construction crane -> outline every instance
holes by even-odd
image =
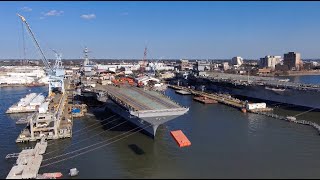
[[[49,62],[45,56],[37,40],[28,23],[25,18],[25,17],[21,16],[23,15],[17,14],[20,18],[27,28],[28,31],[32,38],[34,43],[39,51],[42,57],[42,61],[45,66],[45,70],[47,75],[49,75],[49,96],[51,96],[53,90],[57,88],[61,88],[61,92],[64,93],[64,77],[65,73],[61,66],[59,65],[62,65],[61,59],[61,55],[60,55],[55,51],[53,50],[56,54],[57,59],[54,68],[51,67]]]
[[[144,52],[144,54],[141,66],[140,67],[140,71],[143,72],[144,72],[147,65],[146,56],[147,58],[147,47],[145,47]]]
[[[42,56],[42,60],[47,70],[48,75],[49,74],[53,74],[54,73],[53,70],[45,56],[39,44],[34,35],[34,34],[31,29],[25,18],[19,14],[17,14],[21,19],[23,23],[24,23],[27,28],[27,29],[31,36],[36,46],[40,52],[40,53]]]
[[[63,54],[59,53],[53,49],[51,50],[55,53],[56,59],[54,67],[54,69],[62,69],[63,67],[62,68],[62,63],[61,59],[62,55]]]

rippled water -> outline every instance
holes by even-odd
[[[311,127],[286,122],[254,114],[245,114],[238,110],[221,104],[204,105],[192,100],[192,96],[184,96],[177,94],[169,88],[165,93],[184,106],[189,106],[190,110],[187,114],[165,124],[159,127],[155,141],[141,133],[137,133],[113,143],[111,141],[119,138],[121,134],[127,132],[134,127],[128,125],[120,118],[112,123],[101,126],[119,117],[115,116],[106,121],[100,121],[114,115],[108,112],[95,111],[96,117],[87,117],[74,120],[74,131],[90,126],[89,128],[74,133],[74,138],[50,142],[44,160],[64,153],[72,151],[103,141],[108,145],[96,150],[56,164],[42,168],[40,172],[50,172],[61,171],[67,179],[68,170],[75,167],[80,171],[77,178],[320,178],[320,157],[318,152],[320,148],[320,137],[317,131]],[[16,117],[3,114],[8,107],[29,92],[27,88],[0,88],[0,134],[2,138],[0,148],[0,168],[1,178],[5,178],[15,161],[3,159],[7,153],[20,152],[22,147],[29,146],[35,143],[18,145],[14,142],[20,131],[25,125],[15,125]],[[170,130],[181,129],[193,144],[189,147],[179,148],[170,135]],[[311,112],[302,117],[320,123],[319,112]],[[301,112],[279,108],[274,111],[280,114],[296,114]],[[79,152],[54,159],[41,163],[45,164],[81,153]],[[123,125],[112,130],[105,130],[119,123],[123,123]],[[40,91],[45,89],[33,87],[32,91]]]

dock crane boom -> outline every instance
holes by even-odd
[[[48,76],[49,74],[49,96],[51,96],[52,92],[58,88],[58,89],[61,88],[61,92],[64,93],[65,91],[64,82],[65,72],[63,68],[62,67],[61,54],[58,54],[54,49],[53,51],[55,52],[57,59],[55,64],[53,68],[51,67],[49,62],[46,58],[35,36],[25,18],[19,14],[17,14],[20,18],[27,28],[27,29],[33,40],[33,41],[40,52],[42,56],[42,60],[45,66],[45,70],[47,74]]]
[[[52,49],[53,52],[55,53],[56,59],[54,67],[54,69],[61,69],[62,68],[62,64],[61,57],[62,56],[60,52],[59,54],[56,50]]]
[[[49,74],[53,74],[54,72],[48,61],[45,56],[39,44],[34,35],[34,34],[31,29],[25,18],[26,17],[21,16],[23,15],[17,14],[21,19],[22,21],[25,25],[26,26],[29,33],[31,35],[34,42],[36,46],[40,52],[42,56],[42,60],[44,64],[47,69],[48,71],[49,69]]]

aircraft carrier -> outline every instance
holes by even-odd
[[[176,118],[188,112],[189,108],[182,106],[175,102],[165,95],[155,91],[150,90],[146,90],[133,86],[123,86],[119,87],[111,85],[103,85],[97,84],[94,90],[98,92],[98,99],[104,99],[107,108],[114,112],[114,113],[118,114],[131,123],[144,129],[145,132],[153,138],[155,137],[158,126]]]
[[[319,109],[320,107],[320,86],[313,84],[306,84],[290,82],[288,79],[284,79],[269,77],[250,76],[220,73],[213,73],[207,77],[198,77],[190,78],[190,85],[195,84],[203,84],[207,90],[209,90],[227,93],[231,95],[247,97],[281,103],[294,105],[298,108],[303,107]]]

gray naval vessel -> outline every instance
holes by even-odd
[[[143,128],[144,131],[153,138],[155,137],[158,126],[176,118],[188,112],[189,108],[182,106],[170,99],[170,98],[159,92],[149,90],[145,90],[134,86],[123,86],[119,87],[111,85],[101,85],[97,84],[95,89],[99,91],[97,99],[101,101],[105,102],[106,107],[115,113],[119,115],[131,123],[139,127]]]
[[[287,79],[268,77],[251,76],[230,74],[222,73],[213,73],[208,77],[197,77],[194,81],[198,82],[202,81],[203,84],[206,84],[206,89],[209,90],[222,92],[227,93],[231,95],[248,97],[280,103],[294,105],[293,107],[300,108],[309,108],[320,109],[320,85],[314,84],[297,83],[291,82]]]

